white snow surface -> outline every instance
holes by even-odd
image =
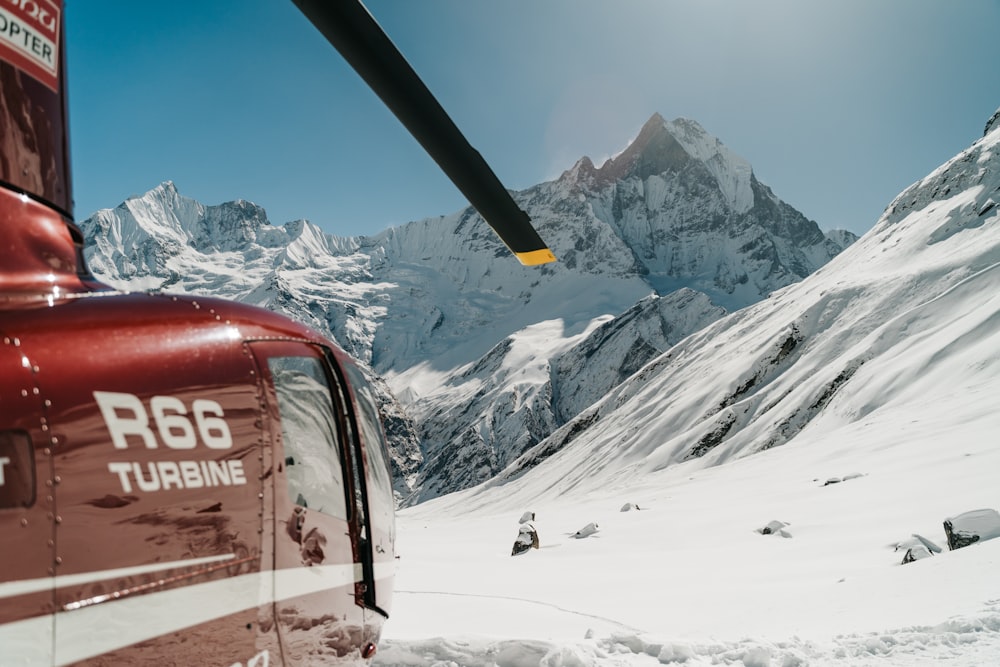
[[[534,502],[505,501],[502,489],[492,495],[488,508],[466,511],[461,493],[405,510],[399,517],[400,558],[394,607],[376,665],[651,665],[660,663],[762,665],[912,665],[921,664],[988,665],[1000,662],[1000,539],[903,565],[895,545],[917,532],[944,544],[942,520],[957,509],[997,503],[994,480],[1000,461],[995,441],[998,423],[993,419],[958,434],[971,445],[944,452],[937,438],[913,438],[913,431],[891,422],[856,433],[828,434],[710,470],[687,464],[636,479],[620,479],[602,491],[559,498],[545,493],[559,471],[541,472],[519,486],[538,499]],[[511,558],[520,509],[531,506],[542,548]],[[823,487],[826,476],[854,467],[868,471],[864,477]],[[787,523],[788,538],[756,532],[777,516]],[[571,534],[589,520],[600,524],[600,531],[582,541]],[[619,512],[622,501],[636,502],[640,511]]]
[[[753,207],[754,197],[751,185],[752,167],[748,161],[731,151],[718,139],[708,134],[700,124],[691,119],[679,118],[672,121],[663,122],[666,128],[691,156],[703,162],[716,179],[722,192],[736,213],[745,213]]]
[[[549,446],[572,422],[488,482],[399,512],[397,592],[375,664],[439,667],[532,665],[590,667],[672,664],[794,667],[809,665],[1000,665],[1000,538],[900,564],[909,544],[947,545],[943,520],[970,510],[1000,507],[1000,242],[1000,211],[986,203],[1000,192],[1000,127],[900,195],[869,234],[810,277],[690,335],[589,408],[575,436]],[[541,548],[511,558],[518,517],[533,511]],[[601,529],[583,540],[571,536],[589,522]],[[760,530],[775,520],[784,528],[767,536]],[[639,511],[620,512],[624,503],[636,503]]]

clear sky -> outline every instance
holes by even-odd
[[[988,117],[1000,106],[1000,0],[502,0],[367,0],[366,5],[507,188],[520,189],[554,178],[585,154],[597,163],[624,148],[651,114],[694,119],[753,165],[757,178],[824,229],[868,230],[894,196],[978,138]],[[210,205],[243,198],[262,205],[275,225],[303,217],[338,235],[370,234],[416,219],[455,212],[467,203],[423,150],[289,0],[65,0],[72,152],[77,220],[172,179],[182,194]]]

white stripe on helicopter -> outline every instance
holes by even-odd
[[[311,593],[352,585],[362,579],[362,564],[355,563],[263,571],[163,591],[124,597],[103,603],[0,625],[0,646],[4,646],[4,659],[16,664],[51,664],[59,667],[121,649],[140,642],[237,613]],[[234,554],[141,567],[102,571],[54,578],[58,586],[74,585],[172,568],[232,560]],[[51,589],[53,577],[1,585],[0,598]],[[375,580],[394,576],[395,563],[375,563]],[[58,635],[53,654],[53,632],[57,623]]]

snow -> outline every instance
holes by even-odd
[[[708,134],[697,122],[689,119],[680,118],[665,123],[666,127],[690,155],[703,162],[716,179],[728,202],[737,213],[745,213],[753,207],[754,197],[751,185],[752,168],[749,162],[732,152],[717,139]]]
[[[872,232],[811,276],[686,338],[585,410],[574,436],[551,448],[573,421],[485,484],[399,511],[397,594],[375,664],[428,667],[533,665],[591,667],[669,664],[766,666],[953,665],[964,667],[1000,664],[1000,538],[948,551],[944,520],[1000,507],[996,478],[1000,465],[1000,296],[1000,214],[986,203],[1000,190],[999,135],[993,132],[896,198]],[[534,511],[540,549],[509,557],[523,512]],[[588,523],[601,527],[581,540],[574,535]],[[921,557],[903,564],[911,548]],[[624,503],[642,508],[622,513]]]
[[[922,435],[897,418],[866,428],[838,429],[719,467],[701,470],[695,461],[641,477],[620,478],[584,495],[554,495],[549,491],[561,472],[554,466],[518,480],[515,497],[504,487],[454,494],[402,511],[399,516],[397,595],[376,665],[644,665],[661,663],[787,665],[926,664],[945,659],[956,665],[981,665],[1000,660],[1000,539],[904,564],[897,544],[917,532],[935,543],[946,543],[941,521],[958,511],[1000,501],[995,489],[995,473],[1000,467],[996,436],[1000,422],[996,418],[961,428],[949,440],[963,445],[943,448],[936,428]],[[510,558],[524,496],[530,497],[541,548]],[[779,515],[792,537],[762,536],[757,530]],[[865,469],[866,475],[824,487],[826,478],[853,469]],[[591,520],[601,529],[584,540],[574,539],[574,531]],[[640,511],[620,512],[625,500],[639,505]]]

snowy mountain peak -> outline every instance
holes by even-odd
[[[568,170],[563,173],[559,180],[562,181],[574,183],[582,181],[589,181],[593,180],[597,170],[591,159],[587,156],[583,156]]]
[[[643,179],[668,172],[676,172],[682,170],[692,157],[672,135],[662,117],[656,112],[643,126],[638,135],[623,152],[607,160],[595,173],[601,183],[609,183],[633,176]]]
[[[574,266],[583,260],[594,271],[607,271],[613,264],[638,273],[661,296],[685,286],[706,293],[718,304],[732,311],[743,307],[815,270],[857,238],[848,232],[825,236],[816,223],[779,199],[770,189],[755,178],[751,165],[690,119],[666,120],[654,113],[628,148],[596,169],[590,159],[584,157],[554,183],[530,190],[526,211],[541,224],[566,266]],[[571,213],[575,223],[552,229],[547,222]],[[604,235],[617,237],[620,244],[610,239],[594,248],[594,240]],[[623,251],[610,258],[613,247]],[[601,258],[598,249],[610,253]]]
[[[175,184],[172,180],[167,180],[162,182],[146,194],[154,194],[163,197],[178,197],[180,196]],[[140,197],[134,196],[128,199],[135,199]]]
[[[562,176],[572,182],[584,182],[598,187],[634,177],[643,181],[651,177],[705,168],[716,183],[731,210],[738,214],[746,213],[753,207],[755,200],[752,185],[752,168],[749,162],[732,152],[718,139],[711,135],[696,121],[684,118],[667,121],[658,113],[654,113],[643,126],[638,135],[624,151],[609,159],[599,168],[595,168],[590,158],[583,158]]]

